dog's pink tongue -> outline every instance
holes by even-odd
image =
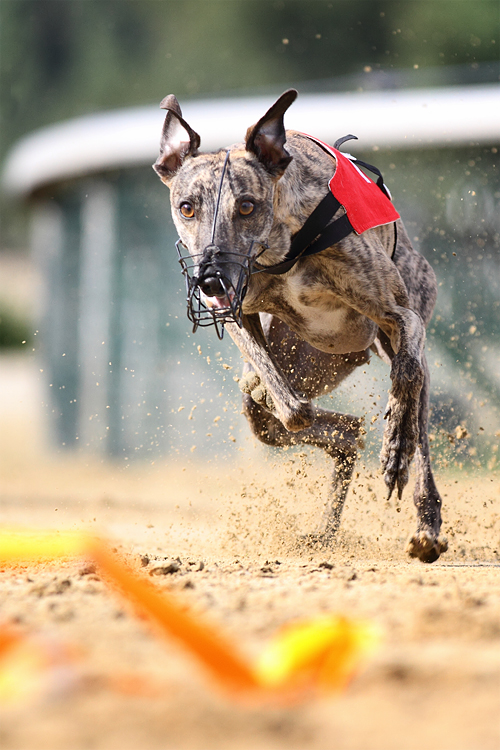
[[[218,297],[214,296],[215,297],[205,297],[205,301],[208,307],[214,307],[218,309],[224,309],[230,307],[230,301],[227,296],[222,297]]]

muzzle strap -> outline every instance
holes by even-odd
[[[224,178],[229,160],[230,150],[227,150],[222,170],[216,202],[212,226],[211,237],[211,246],[215,245],[215,236],[217,221],[221,198]]]

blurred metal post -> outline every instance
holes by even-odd
[[[93,452],[103,453],[107,451],[107,435],[109,431],[109,420],[107,412],[109,405],[109,384],[113,262],[116,246],[116,198],[114,189],[108,182],[94,181],[85,186],[81,212],[81,236],[78,338],[79,388],[78,422],[77,432],[81,448],[89,447]]]

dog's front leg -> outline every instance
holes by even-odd
[[[418,441],[418,418],[420,393],[424,379],[422,356],[425,339],[425,325],[419,314],[411,309],[406,287],[395,264],[376,243],[360,238],[337,246],[335,261],[335,276],[331,276],[332,287],[348,306],[375,322],[381,331],[375,343],[378,353],[391,363],[391,376],[392,384],[385,416],[386,420],[381,456],[381,462],[389,498],[396,486],[400,497],[408,481],[410,463],[414,456]]]
[[[423,322],[418,314],[407,308],[400,308],[391,317],[391,344],[395,353],[392,360],[391,375],[392,384],[385,416],[387,422],[384,434],[381,455],[381,461],[389,498],[397,484],[399,498],[408,481],[410,463],[415,453],[418,439],[418,415],[420,394],[424,380],[424,369],[422,363],[422,353],[425,340],[425,328]]]
[[[258,313],[243,316],[241,330],[238,326],[231,324],[226,328],[242,354],[252,365],[266,391],[263,395],[267,408],[271,409],[287,430],[297,432],[310,427],[314,420],[314,411],[311,404],[307,401],[300,399],[290,385],[271,351],[264,334]]]

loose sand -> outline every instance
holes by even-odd
[[[500,483],[498,475],[439,474],[450,551],[432,566],[405,558],[404,544],[415,523],[409,488],[402,503],[385,503],[383,485],[375,470],[361,469],[349,496],[338,545],[329,551],[312,551],[299,544],[300,534],[313,528],[322,507],[328,463],[301,451],[275,454],[249,447],[238,460],[215,466],[201,461],[123,468],[74,462],[3,460],[1,523],[63,528],[90,528],[106,535],[143,575],[177,558],[171,572],[152,577],[159,587],[174,590],[196,612],[203,613],[249,655],[256,653],[280,624],[329,611],[373,620],[383,631],[383,644],[343,694],[323,697],[295,707],[245,707],[219,692],[176,643],[160,639],[94,571],[79,560],[57,565],[3,571],[0,594],[1,622],[14,622],[58,648],[71,648],[76,654],[68,672],[30,697],[2,707],[0,743],[3,750],[78,750],[82,749],[151,750],[163,748],[222,750],[295,748],[348,750],[410,750],[433,746],[442,750],[498,750],[500,744]]]

